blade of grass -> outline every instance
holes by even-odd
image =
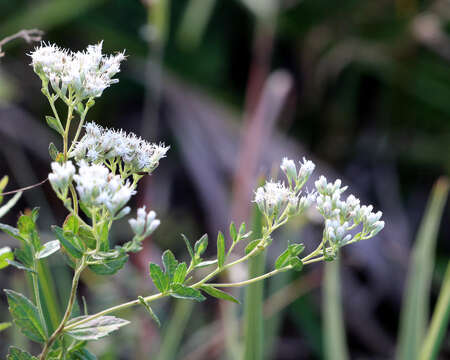
[[[244,360],[259,360],[263,359],[263,338],[264,334],[263,317],[263,300],[264,282],[262,281],[250,285],[245,289],[244,312]],[[250,259],[248,263],[248,278],[256,277],[264,273],[265,263],[265,253],[262,253]],[[255,238],[259,238],[262,234],[262,216],[258,209],[254,207],[253,211],[252,228]]]
[[[412,252],[404,295],[403,305],[400,320],[400,326],[399,341],[396,356],[396,360],[412,360],[417,359],[420,353],[420,347],[425,334],[428,320],[429,302],[429,295],[432,275],[434,264],[434,257],[437,235],[438,230],[449,189],[449,184],[447,178],[441,178],[435,184],[419,229]]]
[[[437,359],[440,347],[445,334],[448,329],[450,314],[450,260],[448,263],[446,272],[441,289],[428,332],[422,346],[422,352],[421,350],[420,360],[433,360]]]
[[[166,328],[162,337],[163,340],[156,360],[172,360],[177,358],[176,356],[180,347],[181,340],[194,306],[194,302],[186,300],[176,300],[174,312],[172,317]]]
[[[339,272],[340,264],[340,259],[338,258],[334,261],[325,264],[323,305],[324,309],[324,333],[325,355],[325,359],[341,360],[345,360],[349,359],[348,351],[346,342],[345,329],[343,318],[340,288],[340,276]]]

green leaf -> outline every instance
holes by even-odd
[[[8,266],[9,264],[8,260],[11,261],[15,260],[14,259],[14,255],[11,249],[12,248],[6,247],[2,247],[4,248],[0,248],[0,269],[2,269]]]
[[[121,327],[129,324],[129,321],[112,316],[102,316],[91,320],[90,320],[79,325],[66,331],[65,333],[78,340],[95,340],[99,339],[108,335],[112,332],[117,330]],[[68,322],[67,326],[87,318],[87,316],[81,316],[73,319]]]
[[[4,323],[0,323],[0,332],[5,330],[11,326],[13,324],[9,322],[2,322]]]
[[[48,242],[43,245],[40,251],[36,253],[36,259],[40,259],[45,258],[51,255],[56,252],[60,249],[60,243],[58,240],[54,240]]]
[[[201,293],[199,290],[179,284],[174,284],[172,288],[172,292],[170,294],[171,296],[176,298],[193,300],[198,301],[203,301],[206,299]]]
[[[69,360],[97,360],[97,357],[85,348],[84,348],[77,350],[70,353],[70,357]]]
[[[58,156],[59,152],[53,142],[52,141],[49,145],[48,149],[49,153],[50,156],[53,161],[57,161],[56,160]]]
[[[153,281],[153,282],[158,290],[163,293],[168,290],[169,283],[169,279],[166,273],[165,275],[164,273],[159,265],[152,263],[149,264],[150,275]]]
[[[28,244],[25,244],[22,249],[19,248],[15,249],[14,254],[16,259],[20,261],[24,266],[29,267],[33,267],[34,263],[33,252],[32,245]]]
[[[7,260],[8,264],[18,269],[26,271],[32,273],[37,273],[36,271],[26,266],[19,262],[12,260]]]
[[[223,299],[229,301],[239,304],[241,303],[235,298],[231,295],[223,291],[213,287],[214,286],[207,285],[203,285],[202,284],[201,289],[209,295],[219,299]]]
[[[142,296],[138,296],[138,298],[139,302],[143,305],[154,321],[157,323],[158,327],[162,326],[161,325],[160,321],[156,314],[155,314],[151,308]]]
[[[239,230],[239,234],[240,236],[244,235],[246,230],[246,225],[244,221],[243,223],[241,223]]]
[[[235,222],[231,222],[229,231],[230,233],[231,238],[233,242],[236,242],[238,239],[236,227],[234,223]]]
[[[110,247],[109,244],[109,223],[106,221],[105,221],[99,232],[100,250],[104,251],[108,251]]]
[[[209,235],[205,234],[195,243],[194,248],[195,256],[198,258],[202,257],[201,256],[205,251],[208,245],[208,236]]]
[[[29,242],[33,245],[35,251],[38,251],[41,245],[38,233],[37,232],[35,222],[37,218],[38,210],[36,207],[30,215],[26,215],[24,214],[20,216],[17,224],[20,235]]]
[[[182,262],[183,263],[179,263],[175,271],[173,278],[173,283],[183,284],[184,283],[187,271],[187,267],[186,263]]]
[[[303,262],[297,257],[292,257],[289,261],[289,265],[291,265],[295,271],[301,271],[303,268]]]
[[[56,131],[61,135],[65,134],[64,133],[64,130],[60,122],[55,118],[51,116],[45,116],[47,124],[48,124],[50,128],[54,129]]]
[[[9,309],[15,323],[20,329],[25,336],[34,341],[42,343],[46,340],[46,336],[39,318],[38,310],[34,304],[23,295],[11,290],[5,290],[8,299]]]
[[[18,192],[4,205],[1,207],[0,208],[0,218],[4,216],[17,202],[20,198],[22,194],[22,192]]]
[[[9,180],[8,176],[3,176],[0,181],[0,194],[4,192],[4,188],[5,189],[7,185]],[[0,195],[0,204],[1,204],[3,200],[3,196]]]
[[[19,230],[9,225],[0,223],[0,229],[12,237],[22,242],[26,242],[26,241],[20,234]]]
[[[286,249],[277,259],[275,263],[275,269],[279,269],[289,264],[289,260],[291,256],[289,249]]]
[[[218,264],[219,268],[223,267],[223,266],[225,262],[225,240],[223,235],[222,232],[219,231],[217,239],[217,254]]]
[[[81,225],[78,229],[78,236],[84,244],[86,244],[88,248],[93,249],[95,249],[96,245],[96,240],[94,235],[90,228],[84,225]]]
[[[194,267],[196,268],[202,268],[210,266],[215,265],[218,263],[218,260],[216,259],[212,260],[203,261],[199,263]]]
[[[162,255],[162,261],[164,266],[165,272],[167,275],[170,283],[172,282],[174,274],[178,265],[178,261],[176,259],[174,255],[170,250],[166,250]]]
[[[257,239],[250,242],[245,249],[245,254],[248,254],[256,248],[261,241],[260,239]]]
[[[78,235],[79,228],[80,226],[78,218],[74,215],[70,214],[72,215],[67,216],[64,222],[63,226],[63,230],[66,232],[71,232],[76,235],[77,233]]]
[[[64,232],[60,227],[56,226],[52,226],[52,229],[58,239],[63,247],[67,252],[67,253],[76,258],[81,258],[83,254],[83,249],[81,245],[76,236],[69,232]]]
[[[304,251],[305,247],[303,244],[290,244],[288,247],[288,251],[290,252],[291,256],[297,256],[301,254]]]
[[[8,357],[7,355],[7,360],[36,360],[38,359],[27,352],[18,348],[14,347],[10,347]]]
[[[429,198],[426,209],[419,228],[411,255],[404,294],[402,310],[400,316],[400,328],[398,345],[396,355],[396,360],[412,360],[417,359],[421,349],[421,343],[424,338],[429,316],[430,291],[433,274],[436,244],[438,236],[439,226],[442,218],[443,212],[449,189],[449,185],[448,180],[441,179],[436,182]]]
[[[186,244],[186,246],[188,250],[190,256],[193,261],[195,257],[194,253],[194,250],[193,250],[189,240],[184,234],[181,234],[182,237]]]
[[[123,268],[128,259],[128,256],[121,248],[120,251],[116,250],[113,250],[109,252],[106,252],[106,254],[111,253],[117,254],[113,257],[106,256],[100,260],[98,264],[90,264],[89,267],[93,272],[99,275],[110,275],[114,274],[118,271]]]

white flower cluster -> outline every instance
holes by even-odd
[[[120,176],[111,174],[109,170],[104,166],[100,164],[89,164],[83,161],[79,165],[79,172],[73,178],[77,185],[76,188],[80,197],[81,202],[88,208],[99,207],[105,207],[113,217],[123,208],[123,209],[117,216],[123,216],[130,212],[129,207],[124,208],[131,197],[136,193],[132,186],[127,182],[123,183]]]
[[[118,79],[113,79],[114,75],[120,71],[120,64],[125,58],[124,52],[108,56],[102,54],[102,41],[98,44],[88,46],[85,51],[73,52],[59,47],[53,44],[42,44],[31,53],[32,63],[35,72],[45,81],[49,81],[56,92],[65,95],[69,87],[74,91],[79,100],[101,96],[104,90],[112,84],[117,83]]]
[[[71,161],[61,164],[57,162],[52,162],[51,167],[53,172],[48,175],[48,178],[55,192],[61,196],[67,195],[69,184],[71,183],[76,170],[74,166]]]
[[[360,206],[360,200],[353,195],[349,195],[345,201],[341,199],[341,195],[348,187],[341,187],[341,180],[337,180],[333,183],[328,183],[326,177],[322,176],[315,183],[318,194],[317,199],[317,209],[325,219],[325,234],[328,240],[333,244],[341,246],[357,241],[371,238],[384,228],[385,222],[380,220],[383,212],[372,213],[373,206]],[[356,227],[362,223],[362,230],[354,236],[348,232]]]
[[[146,207],[144,206],[137,210],[137,219],[129,219],[129,223],[135,235],[141,238],[144,238],[152,234],[160,224],[160,220],[156,218],[156,214],[154,211],[146,212]]]
[[[261,211],[269,217],[282,215],[287,210],[288,215],[293,215],[301,213],[315,202],[316,194],[312,193],[301,196],[301,189],[308,179],[315,167],[313,162],[303,159],[303,163],[300,162],[300,168],[298,173],[294,161],[284,158],[280,167],[287,177],[289,185],[288,188],[283,182],[276,182],[268,181],[265,185],[258,188],[255,193],[254,201],[258,206]]]
[[[150,143],[132,133],[128,134],[121,130],[116,130],[104,128],[94,123],[89,123],[85,125],[86,133],[80,141],[76,144],[74,150],[68,155],[78,160],[85,159],[91,162],[96,163],[101,163],[107,160],[111,163],[117,159],[121,159],[132,173],[139,172],[145,172],[150,173],[159,165],[159,161],[165,157],[169,148],[161,144]]]
[[[288,180],[289,184],[295,184],[296,191],[299,190],[306,182],[314,170],[316,165],[311,161],[303,158],[303,163],[299,161],[300,167],[298,172],[294,161],[289,159],[286,156],[282,161],[280,168],[285,174]]]

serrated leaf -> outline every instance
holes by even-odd
[[[187,271],[187,267],[186,263],[182,262],[183,263],[179,263],[175,271],[173,278],[173,283],[183,284],[186,276]]]
[[[66,233],[68,231],[73,233],[74,234],[78,234],[79,228],[80,226],[79,221],[77,217],[71,214],[67,216],[63,224],[63,229]]]
[[[53,161],[56,161],[59,152],[53,142],[52,141],[49,145],[48,149],[49,153],[50,156]]]
[[[277,259],[275,263],[275,269],[279,269],[289,264],[289,260],[291,257],[291,255],[289,249],[286,249]]]
[[[82,242],[86,244],[88,248],[93,249],[95,249],[96,245],[96,240],[94,235],[90,228],[84,225],[81,225],[78,229],[78,236],[81,240]]]
[[[24,248],[16,248],[14,252],[15,258],[25,266],[31,268],[29,267],[33,267],[34,262],[32,245],[25,243],[23,247]]]
[[[13,324],[9,322],[2,322],[4,323],[0,323],[0,332],[5,330],[11,326]]]
[[[0,248],[0,269],[2,269],[8,266],[9,264],[8,260],[11,261],[15,260],[14,259],[14,255],[10,247],[2,247],[4,248]]]
[[[217,239],[217,256],[218,264],[219,268],[223,267],[223,266],[225,262],[225,240],[223,235],[222,232],[219,231]]]
[[[38,233],[37,234],[36,226],[35,222],[37,217],[37,209],[34,209],[30,216],[24,214],[20,216],[17,224],[20,235],[29,242],[33,245],[35,251],[38,251],[41,245]]]
[[[121,327],[129,324],[129,321],[112,316],[103,316],[90,320],[64,332],[77,340],[95,340],[99,339],[108,335],[112,332],[117,330]],[[81,316],[73,319],[67,323],[67,326],[82,320],[86,319],[87,316]]]
[[[238,240],[236,227],[234,223],[235,222],[231,222],[229,230],[232,241],[235,242]]]
[[[208,245],[208,236],[209,235],[205,234],[195,243],[194,248],[195,256],[198,258],[202,257],[201,256],[205,251]]]
[[[60,122],[55,118],[51,116],[45,116],[46,121],[50,128],[54,129],[56,131],[61,135],[65,134],[64,133],[64,130]]]
[[[209,295],[219,299],[223,299],[229,301],[239,304],[241,303],[235,298],[231,295],[212,286],[208,285],[203,285],[202,284],[201,289]]]
[[[40,259],[45,258],[51,255],[56,252],[60,249],[60,243],[58,240],[54,240],[48,242],[43,245],[40,251],[36,253],[36,259]]]
[[[109,258],[107,257],[101,260],[100,259],[98,264],[90,264],[89,267],[92,271],[99,275],[110,275],[114,274],[118,271],[123,268],[128,259],[128,255],[124,252],[120,251],[118,255],[114,257]]]
[[[247,254],[254,250],[257,247],[261,240],[259,239],[257,239],[252,241],[246,246],[245,250],[245,254]]]
[[[7,360],[36,360],[38,359],[27,352],[18,348],[14,347],[10,347],[8,357],[7,355]]]
[[[216,259],[212,260],[209,260],[198,263],[195,267],[196,268],[201,268],[210,266],[215,265],[218,263],[218,260]]]
[[[8,264],[18,269],[26,271],[32,273],[36,273],[36,271],[26,266],[19,262],[12,260],[7,260]]]
[[[289,261],[289,265],[291,265],[295,271],[301,271],[303,268],[303,262],[297,257],[292,257]]]
[[[198,301],[203,301],[206,299],[201,293],[199,290],[179,284],[174,284],[172,288],[172,290],[170,294],[171,296],[176,298],[193,300]]]
[[[193,261],[195,257],[194,254],[194,250],[193,250],[189,240],[184,234],[181,234],[182,237],[186,244],[186,246],[188,250],[190,256]]]
[[[76,258],[81,258],[83,254],[83,249],[76,237],[73,233],[65,232],[60,227],[56,226],[52,226],[52,229],[58,239],[63,247],[67,252],[67,253]]]
[[[165,272],[167,275],[169,279],[169,283],[172,282],[174,274],[178,265],[178,261],[176,259],[174,255],[170,250],[166,250],[162,255],[162,261],[164,266]]]
[[[39,318],[38,310],[32,302],[23,295],[11,290],[5,290],[8,299],[9,309],[15,324],[20,328],[21,332],[31,340],[42,343],[45,341],[46,336]]]
[[[169,283],[169,279],[167,275],[162,271],[161,267],[156,264],[152,263],[149,264],[150,275],[157,289],[162,293],[168,290]]]
[[[161,325],[159,318],[157,316],[150,307],[142,296],[138,296],[138,299],[141,304],[145,307],[147,311],[155,322],[156,322],[159,328]]]

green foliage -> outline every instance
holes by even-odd
[[[9,261],[13,261],[14,259],[14,255],[11,249],[12,248],[6,247],[2,247],[4,248],[0,248],[0,269],[2,269],[8,266],[9,265]]]
[[[231,295],[210,285],[203,285],[202,284],[201,289],[209,295],[216,298],[225,300],[240,304],[240,302],[235,298]]]
[[[75,339],[80,340],[95,340],[99,339],[108,335],[112,332],[117,330],[121,327],[129,324],[129,321],[112,316],[102,316],[91,320],[89,320],[66,331],[66,333]],[[75,323],[86,319],[86,316],[81,316],[75,318],[68,322],[68,326]]]
[[[292,265],[299,266],[299,261],[298,263],[299,260],[301,264],[301,260],[297,257],[304,251],[304,247],[305,248],[303,244],[290,244],[286,250],[278,257],[275,263],[275,269],[279,269],[284,267],[288,265]]]
[[[0,332],[5,330],[9,328],[12,324],[9,322],[2,322],[4,323],[0,323]]]
[[[204,301],[205,297],[202,295],[200,291],[194,288],[185,286],[180,284],[173,284],[171,293],[170,294],[171,296],[176,298],[192,300],[199,301]]]
[[[37,360],[37,358],[31,355],[27,352],[18,348],[14,347],[10,347],[9,353],[7,357],[7,360]]]
[[[150,275],[153,281],[153,282],[158,290],[163,293],[167,291],[169,288],[169,278],[167,274],[165,274],[159,265],[152,263],[149,264]]]
[[[150,306],[145,300],[142,296],[138,296],[138,301],[139,299],[140,304],[142,304],[147,311],[155,322],[157,323],[158,327],[162,326],[159,319]]]
[[[124,267],[128,259],[128,256],[122,248],[118,247],[116,248],[118,249],[105,252],[99,252],[94,256],[90,262],[89,267],[92,271],[99,275],[112,275]],[[99,263],[93,263],[97,261]]]
[[[45,341],[46,337],[43,326],[40,319],[37,307],[23,295],[12,290],[5,290],[8,299],[9,309],[15,324],[20,328],[21,332],[31,340],[42,343]]]
[[[174,273],[173,279],[173,283],[178,284],[183,284],[185,280],[187,273],[187,267],[186,263],[183,262],[178,264],[176,269]]]
[[[178,262],[173,254],[170,250],[166,250],[162,255],[162,261],[164,265],[165,271],[166,274],[169,280],[169,284],[173,282],[174,275],[178,265]]]
[[[84,249],[82,244],[80,240],[76,235],[69,231],[65,231],[61,228],[55,225],[51,227],[62,246],[68,254],[77,259],[79,259],[82,257]]]
[[[219,268],[223,267],[223,266],[225,262],[225,240],[223,235],[222,232],[219,231],[217,239],[217,256],[218,264]]]
[[[449,183],[445,180],[441,178],[435,185],[430,196],[417,236],[412,253],[410,262],[406,288],[404,295],[404,303],[401,310],[399,341],[396,356],[396,360],[413,360],[418,358],[422,341],[424,338],[428,320],[430,290],[432,275],[434,264],[435,249],[438,230],[449,189]]]
[[[61,135],[65,134],[64,133],[64,130],[62,126],[61,122],[54,117],[50,116],[46,116],[45,118],[47,123],[49,127],[56,131]]]
[[[60,242],[57,240],[53,240],[44,244],[39,251],[35,254],[36,259],[42,259],[47,257],[58,251],[60,248]]]

